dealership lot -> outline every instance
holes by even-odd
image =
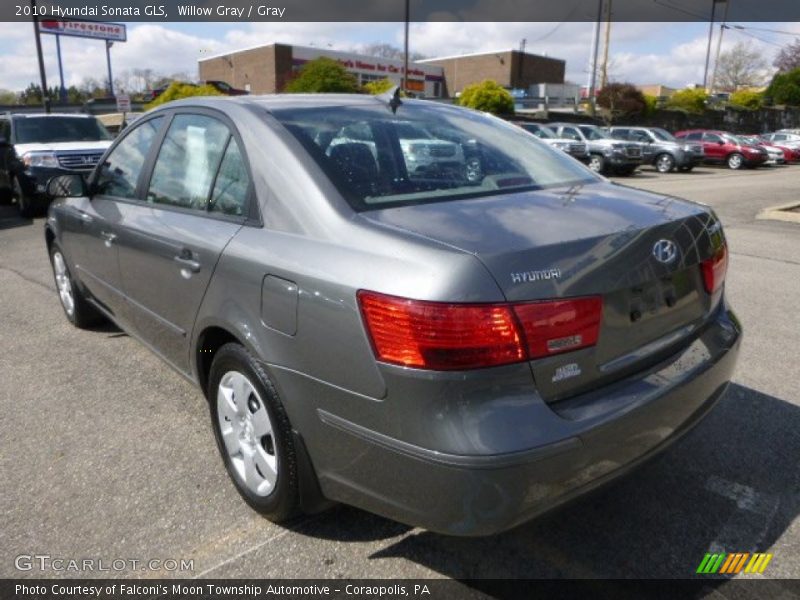
[[[739,172],[704,167],[687,174],[660,175],[648,168],[620,183],[710,203],[725,223],[731,251],[727,296],[744,324],[745,338],[734,384],[716,410],[680,443],[627,478],[514,531],[487,539],[454,539],[414,529],[343,506],[302,519],[285,528],[271,524],[248,509],[230,485],[215,447],[203,397],[137,342],[110,326],[82,332],[67,324],[58,301],[44,247],[41,219],[21,221],[12,206],[0,206],[0,344],[0,467],[6,481],[0,489],[1,576],[54,576],[55,571],[16,571],[15,557],[35,554],[68,559],[192,559],[193,571],[181,572],[126,570],[95,575],[245,577],[689,577],[707,551],[775,553],[765,576],[800,577],[800,474],[800,379],[797,354],[800,338],[796,299],[800,296],[800,224],[755,219],[757,214],[770,206],[799,202],[800,165]]]

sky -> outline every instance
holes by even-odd
[[[133,69],[151,69],[162,74],[184,73],[197,78],[197,60],[205,56],[257,45],[278,42],[356,52],[370,43],[389,43],[402,48],[403,26],[397,23],[285,23],[128,23],[128,42],[115,44],[112,50],[114,77]],[[582,84],[587,82],[594,23],[490,23],[429,22],[411,24],[410,50],[430,57],[517,48],[524,37],[527,51],[566,60],[567,80]],[[708,23],[612,23],[609,53],[612,79],[640,84],[662,84],[677,88],[702,82],[708,38]],[[32,24],[0,22],[0,89],[17,91],[39,79]],[[61,37],[65,85],[80,84],[87,76],[103,81],[106,71],[103,41]],[[769,65],[782,44],[793,42],[794,36],[766,30],[772,29],[800,36],[800,22],[786,23],[740,23],[746,30],[726,29],[723,38],[722,52],[739,42],[745,42],[760,52]],[[49,86],[59,84],[54,36],[42,35]],[[717,25],[712,50],[712,61],[719,29]]]

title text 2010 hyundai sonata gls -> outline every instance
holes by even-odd
[[[392,97],[318,95],[203,99],[174,102],[149,113],[117,139],[87,182],[70,176],[53,179],[48,188],[57,197],[46,222],[46,237],[62,306],[72,323],[82,327],[101,315],[112,320],[201,387],[207,397],[218,447],[236,488],[250,505],[277,521],[335,500],[443,533],[474,536],[502,531],[620,474],[664,447],[698,421],[722,395],[732,374],[742,332],[723,295],[728,253],[719,220],[707,206],[614,185],[513,125],[467,109]]]

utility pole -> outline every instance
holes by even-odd
[[[725,6],[722,22],[720,25],[720,32],[716,52],[713,74],[712,75],[709,93],[713,95],[715,88],[718,67],[724,30],[728,28],[726,24],[728,9],[730,5],[730,0],[727,0]]]
[[[31,5],[34,30],[40,76],[40,82],[45,113],[51,113],[51,106],[48,92],[45,69],[42,50],[41,40],[38,22],[36,0],[31,0]]]
[[[601,77],[601,89],[605,88],[608,82],[608,60],[610,41],[611,19],[611,12],[612,0],[606,0],[606,9],[605,20],[606,24],[605,29],[604,50],[603,63]]]
[[[402,90],[407,93],[408,75],[409,51],[409,31],[410,9],[410,0],[405,0],[405,13],[404,36],[404,66]]]
[[[717,3],[726,1],[724,0],[711,0],[712,4],[707,47],[703,83],[703,88],[708,89],[708,78],[710,58],[711,48]]]
[[[600,26],[600,22],[602,18],[603,4],[603,0],[598,0],[598,14],[594,29],[592,47],[590,57],[591,62],[590,67],[590,71],[588,85],[588,97],[590,108],[590,114],[595,117],[596,111],[596,100],[595,95],[598,54],[599,48]]]

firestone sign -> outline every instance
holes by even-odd
[[[122,42],[126,41],[126,27],[124,24],[84,21],[64,21],[43,20],[39,21],[40,33],[63,35],[108,40]]]

